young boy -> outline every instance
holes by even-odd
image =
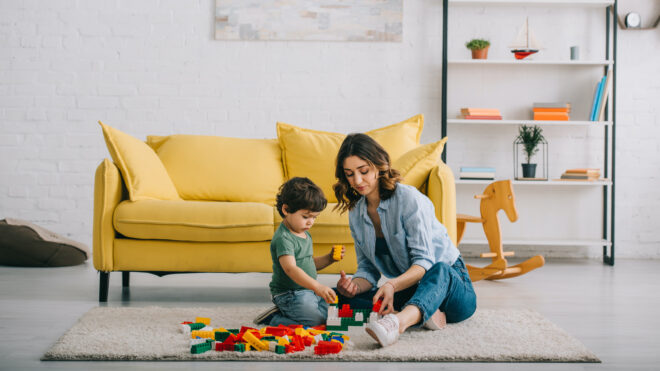
[[[326,208],[327,202],[321,189],[308,178],[295,177],[284,183],[280,188],[277,198],[277,209],[283,220],[272,238],[270,250],[273,263],[273,272],[270,288],[273,302],[276,306],[261,314],[253,321],[257,324],[278,325],[301,324],[307,326],[316,326],[326,323],[328,303],[335,302],[336,295],[333,289],[316,281],[317,271],[335,262],[331,249],[330,253],[319,257],[313,257],[312,239],[308,231],[321,211]],[[342,247],[342,258],[344,252]]]

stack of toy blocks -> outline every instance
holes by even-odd
[[[349,304],[343,304],[340,309],[336,299],[335,303],[330,303],[328,310],[328,316],[325,329],[333,331],[348,331],[350,326],[365,326],[368,322],[377,320],[380,318],[379,313],[382,300],[379,300],[371,309],[352,309]]]
[[[194,322],[182,322],[181,327],[182,332],[191,338],[190,347],[191,354],[200,354],[211,350],[243,352],[250,351],[269,351],[280,354],[297,352],[316,344],[314,348],[314,354],[323,354],[340,353],[349,337],[340,333],[328,331],[324,325],[313,327],[305,327],[301,325],[279,326],[275,327],[269,326],[259,329],[243,326],[239,329],[227,329],[220,327],[215,328],[210,325],[210,318],[197,317]]]

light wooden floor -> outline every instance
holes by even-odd
[[[500,282],[480,282],[475,285],[480,308],[529,308],[537,311],[579,339],[602,360],[603,364],[564,364],[402,363],[330,363],[188,362],[40,362],[39,358],[83,313],[97,305],[98,276],[90,264],[66,268],[22,268],[0,267],[0,370],[41,369],[84,370],[95,369],[185,369],[206,370],[222,368],[233,369],[270,370],[298,369],[312,367],[316,370],[414,369],[507,370],[581,370],[585,369],[614,370],[660,369],[660,320],[658,316],[660,305],[660,261],[619,260],[614,268],[592,260],[550,260],[544,268],[524,276]],[[109,306],[212,306],[222,303],[246,304],[251,303],[268,304],[269,274],[189,274],[158,277],[146,274],[131,274],[130,302],[122,299],[120,273],[113,273],[110,282]],[[320,278],[325,284],[335,284],[337,276],[325,275]]]

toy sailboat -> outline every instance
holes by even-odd
[[[509,47],[512,48],[511,52],[514,53],[515,59],[522,59],[530,55],[538,52],[540,48],[539,44],[535,38],[529,26],[528,18],[526,18],[525,22],[513,44]]]

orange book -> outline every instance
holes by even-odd
[[[542,113],[534,113],[534,120],[560,121],[568,121],[570,116],[566,113],[562,112],[544,112]]]
[[[462,118],[467,119],[477,119],[496,120],[502,120],[502,116],[496,115],[476,115],[472,114],[474,115],[463,115]]]

